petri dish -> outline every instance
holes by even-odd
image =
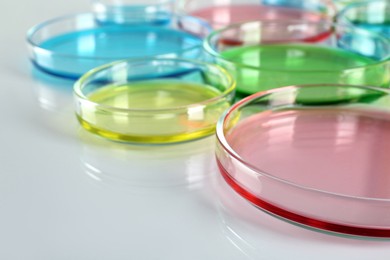
[[[93,70],[84,75],[75,85],[74,89],[76,105],[76,115],[81,125],[88,131],[108,139],[125,142],[151,144],[158,144],[182,142],[200,138],[213,134],[217,120],[230,105],[235,93],[235,81],[227,71],[219,66],[191,60],[155,58],[136,60],[132,59],[112,63]]]
[[[369,1],[360,1],[349,5],[338,14],[337,19],[340,22],[345,22],[351,25],[356,26],[360,28],[380,33],[389,38],[390,38],[390,1],[386,0],[371,0]]]
[[[336,7],[339,11],[343,9],[349,5],[360,2],[366,1],[368,0],[333,0],[334,3]]]
[[[113,61],[128,58],[154,57],[155,56],[189,58],[200,58],[203,52],[202,45],[203,38],[212,30],[205,22],[190,16],[174,16],[166,26],[140,25],[103,24],[98,21],[93,13],[86,13],[57,18],[38,25],[30,29],[28,33],[28,40],[30,59],[37,68],[54,75],[73,79],[77,79],[86,72],[94,68]]]
[[[124,24],[133,25],[146,24],[163,25],[169,23],[175,10],[175,0],[104,0],[92,0],[92,9],[96,19],[100,22],[106,24]]]
[[[236,24],[214,32],[209,35],[205,42],[205,48],[212,58],[213,62],[226,67],[236,75],[237,81],[237,93],[242,97],[262,91],[284,86],[306,84],[339,84],[368,85],[382,87],[390,87],[390,40],[376,33],[345,25],[331,23],[333,22],[315,23],[303,21],[288,22],[274,21],[256,21]]]
[[[221,174],[229,185],[244,198],[260,209],[277,217],[295,224],[314,229],[337,234],[381,238],[390,238],[390,168],[387,162],[387,155],[390,150],[390,91],[382,88],[348,85],[330,85],[322,84],[284,87],[255,94],[240,101],[224,114],[217,125],[217,144],[216,155]]]
[[[179,3],[179,12],[198,17],[206,21],[213,26],[214,29],[219,29],[235,23],[250,21],[265,20],[276,20],[280,21],[301,20],[316,22],[323,22],[332,19],[336,12],[336,9],[332,1],[326,0],[239,0],[231,0],[227,1],[211,0],[184,0]]]

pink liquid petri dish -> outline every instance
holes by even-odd
[[[277,217],[302,226],[337,234],[381,238],[390,238],[390,163],[387,157],[390,152],[390,91],[381,88],[347,85],[309,85],[286,87],[258,93],[248,97],[235,104],[220,120],[217,126],[217,134],[218,142],[216,154],[221,174],[230,186],[243,197],[257,207]]]
[[[226,1],[212,0],[184,0],[180,6],[181,12],[203,19],[213,26],[214,29],[219,29],[229,25],[241,22],[265,20],[283,21],[298,20],[312,22],[322,22],[331,20],[336,12],[336,8],[331,0],[272,0],[230,0]]]

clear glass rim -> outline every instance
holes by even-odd
[[[89,17],[94,21],[95,14],[91,12],[85,13],[78,13],[66,15],[51,19],[44,22],[38,24],[30,28],[27,33],[26,40],[28,45],[36,52],[45,53],[48,55],[53,55],[66,58],[90,60],[95,60],[112,61],[113,59],[109,57],[91,56],[76,55],[70,54],[66,54],[60,53],[43,48],[38,45],[41,43],[34,42],[33,38],[39,31],[49,26],[69,20],[74,20],[78,18],[85,17]],[[185,15],[180,15],[175,13],[172,14],[172,18],[176,23],[181,21],[183,19],[190,19],[195,21],[203,27],[209,33],[213,30],[205,21],[193,16]],[[202,43],[182,50],[179,52],[164,53],[159,56],[174,55],[180,53],[188,52],[196,49],[202,47]],[[106,27],[108,28],[118,26],[124,26],[122,25],[109,25],[101,27]],[[154,28],[159,26],[147,25],[143,27],[152,27]],[[169,27],[160,26],[161,28],[169,29]],[[88,29],[96,28],[95,25]]]
[[[91,0],[92,4],[101,3],[102,5],[109,6],[125,6],[130,5],[125,3],[121,4],[113,4],[103,3],[106,1],[95,0]],[[147,4],[144,6],[158,6],[168,4],[174,3],[177,1],[175,0],[160,0],[160,2],[159,3],[151,4]]]
[[[336,8],[332,0],[319,0],[318,3],[322,3],[321,2],[327,7],[328,7],[326,12],[325,13],[325,14],[329,14],[330,17],[336,14]],[[179,2],[179,7],[181,11],[186,12],[188,11],[186,7],[193,2],[197,2],[197,0],[178,0]],[[234,5],[236,4],[226,3],[222,3],[223,6],[224,5]],[[210,0],[211,4],[208,6],[215,6],[215,5],[212,0]],[[304,0],[302,1],[306,1],[308,0]],[[260,5],[263,5],[260,3],[259,1]],[[217,6],[220,5],[219,3]],[[194,11],[193,9],[192,11]]]
[[[237,65],[241,67],[259,70],[270,71],[275,71],[293,73],[325,73],[343,71],[364,70],[370,67],[381,65],[390,62],[390,54],[384,58],[377,62],[364,66],[360,66],[352,67],[342,70],[298,70],[276,69],[259,66],[260,67],[253,66],[243,63],[236,63],[224,58],[221,53],[214,49],[213,45],[211,43],[214,38],[219,36],[220,34],[235,28],[238,28],[246,24],[254,23],[263,24],[280,24],[284,25],[299,24],[303,24],[324,25],[325,22],[319,23],[315,22],[311,22],[299,20],[281,21],[264,20],[262,21],[250,21],[238,23],[233,24],[218,30],[212,32],[204,39],[203,46],[206,52],[213,56],[213,57],[221,59],[232,64]],[[339,24],[332,21],[326,21],[326,23],[329,27],[329,32],[334,32],[336,28],[344,28],[349,29],[355,31],[359,34],[375,37],[379,38],[385,42],[390,46],[390,40],[378,33],[373,32],[366,30],[354,27]],[[304,45],[305,43],[296,42],[292,41],[293,42],[286,42],[285,44],[295,43]]]
[[[129,59],[121,60],[110,63],[104,65],[91,70],[82,76],[74,85],[73,91],[75,96],[79,99],[90,104],[91,105],[113,111],[124,112],[138,112],[142,113],[172,111],[180,111],[185,110],[189,108],[198,106],[202,105],[206,106],[214,103],[219,101],[223,99],[235,91],[236,86],[236,82],[230,73],[219,65],[189,59],[157,58],[142,58],[138,59]],[[187,63],[216,69],[220,73],[220,77],[224,77],[227,81],[227,87],[219,96],[199,102],[191,104],[184,106],[179,106],[170,108],[158,109],[129,109],[112,106],[101,104],[97,102],[92,101],[85,95],[84,95],[82,90],[86,83],[90,78],[98,73],[109,69],[120,64],[143,64],[151,62],[162,62],[166,61]]]
[[[340,20],[343,22],[347,22],[351,24],[353,24],[346,18],[346,14],[352,10],[356,8],[362,7],[368,5],[375,3],[379,3],[381,2],[388,3],[390,6],[390,1],[388,0],[362,0],[355,3],[354,2],[352,3],[347,4],[336,16],[336,21],[339,20]]]
[[[371,90],[390,95],[390,89],[368,86],[351,85],[341,84],[309,84],[307,85],[296,85],[283,87],[261,92],[256,93],[241,100],[225,111],[218,121],[216,127],[216,137],[218,142],[222,147],[225,152],[229,154],[229,156],[243,164],[243,165],[256,173],[256,174],[264,176],[274,181],[286,184],[293,187],[306,190],[344,198],[359,200],[386,202],[390,203],[390,199],[375,198],[355,196],[318,189],[303,185],[274,176],[272,173],[266,172],[261,170],[247,162],[239,155],[235,151],[230,145],[225,136],[224,129],[225,123],[232,113],[245,106],[252,101],[267,95],[305,88],[327,87],[346,88],[355,88],[367,90]]]

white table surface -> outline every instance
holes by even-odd
[[[73,115],[70,84],[59,81],[54,84],[34,78],[27,57],[25,34],[28,28],[35,24],[60,15],[89,10],[89,1],[64,0],[60,1],[40,0],[25,0],[21,1],[1,1],[0,81],[1,85],[0,104],[1,108],[0,145],[0,259],[9,260],[98,259],[180,259],[193,260],[220,259],[355,259],[390,259],[390,241],[369,241],[332,236],[300,228],[271,217],[250,205],[230,189],[221,179],[216,168],[213,151],[214,137],[178,145],[151,147],[118,144],[98,138],[80,129]]]

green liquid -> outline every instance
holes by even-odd
[[[97,108],[86,105],[81,107],[81,112],[78,117],[83,127],[94,133],[113,140],[149,143],[179,142],[202,137],[214,133],[215,124],[222,112],[230,106],[229,101],[223,98],[214,102],[198,104],[222,95],[221,91],[211,86],[201,84],[170,80],[153,80],[140,82],[106,86],[90,94],[87,99],[106,107]],[[109,107],[123,109],[123,111],[113,109]]]
[[[321,84],[325,83],[332,84],[344,84],[367,85],[388,87],[390,83],[390,77],[389,64],[379,64],[375,59],[338,49],[320,46],[298,45],[290,44],[292,45],[274,45],[235,47],[222,52],[222,57],[232,62],[236,65],[237,81],[237,90],[243,95],[253,94],[259,91],[271,89],[284,86],[303,84]]]

